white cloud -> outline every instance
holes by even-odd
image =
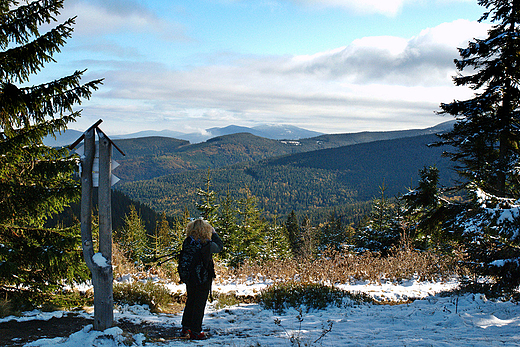
[[[318,7],[334,7],[343,8],[360,13],[380,13],[391,16],[396,14],[402,7],[404,3],[414,1],[412,0],[365,0],[361,1],[357,0],[293,0],[294,2]]]
[[[164,20],[148,9],[132,0],[112,0],[108,1],[96,0],[76,0],[67,3],[62,12],[62,16],[67,18],[77,16],[75,28],[76,35],[85,36],[95,36],[121,32],[142,32],[154,34],[168,40],[186,40],[184,29],[179,23],[172,23]]]
[[[408,4],[426,2],[432,2],[441,4],[463,2],[470,2],[475,0],[288,0],[305,6],[310,6],[320,8],[332,7],[344,9],[359,14],[382,14],[388,16],[394,16],[399,13],[402,8]]]
[[[484,35],[488,27],[482,24],[465,20],[458,20],[451,23],[445,23],[433,28],[423,30],[418,36],[408,39],[387,36],[373,37],[367,37],[353,41],[351,45],[329,51],[307,56],[297,56],[286,62],[284,68],[287,73],[295,73],[312,74],[323,78],[336,79],[343,78],[357,84],[379,83],[414,86],[428,85],[432,86],[446,83],[448,74],[453,74],[454,70],[453,59],[459,57],[456,48],[465,46],[471,37]]]
[[[418,35],[410,39],[391,37],[370,37],[357,40],[348,46],[307,56],[250,58],[235,61],[227,65],[204,66],[184,71],[172,70],[161,64],[144,63],[136,64],[112,64],[113,68],[105,74],[105,85],[95,96],[98,109],[123,105],[126,125],[139,123],[144,129],[161,123],[155,120],[162,119],[176,128],[187,121],[199,129],[222,125],[223,121],[233,124],[275,123],[283,119],[283,123],[296,124],[310,129],[328,132],[393,129],[397,128],[427,126],[444,120],[434,115],[440,103],[471,96],[471,91],[462,87],[454,87],[450,77],[455,74],[453,59],[457,57],[456,46],[465,46],[468,39],[485,33],[487,27],[482,24],[461,20],[424,30]],[[85,106],[86,115],[90,112]]]

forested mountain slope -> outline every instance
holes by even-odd
[[[113,170],[115,174],[124,181],[130,181],[142,179],[148,179],[179,171],[196,168],[176,156],[175,153],[180,147],[189,145],[188,141],[165,137],[160,137],[156,136],[131,139],[126,139],[114,140],[114,142],[125,154],[125,156],[114,150],[113,154],[114,158],[121,165]]]
[[[114,157],[121,165],[113,172],[125,182],[148,179],[189,170],[204,169],[214,169],[242,162],[249,162],[282,155],[312,151],[374,141],[408,137],[445,131],[452,123],[448,122],[431,128],[410,130],[383,132],[369,132],[325,135],[296,141],[274,140],[253,135],[249,133],[238,133],[216,137],[201,143],[191,144],[187,141],[164,137],[149,137],[120,140],[115,140],[116,145],[126,153],[125,158],[114,151]]]
[[[240,134],[227,135],[214,138],[202,143],[190,144],[186,141],[160,137],[119,140],[114,141],[127,155],[123,157],[119,155],[114,157],[121,165],[113,171],[122,181],[133,181],[147,179],[190,170],[222,167],[245,161],[253,161],[275,156],[296,152],[297,147],[292,145],[260,137],[247,133],[238,133]],[[126,146],[131,147],[128,152]]]
[[[368,131],[355,133],[335,134],[327,134],[307,139],[300,140],[302,145],[306,145],[309,143],[314,143],[318,144],[320,148],[331,148],[356,144],[385,140],[390,140],[400,138],[411,137],[423,135],[442,133],[452,129],[455,122],[453,121],[446,121],[435,126],[423,129],[416,129],[372,132]]]
[[[247,190],[259,198],[260,206],[270,213],[284,215],[292,210],[306,211],[367,201],[378,195],[382,185],[386,186],[387,196],[391,197],[399,193],[404,193],[417,182],[419,169],[428,165],[437,166],[440,170],[442,184],[454,179],[449,160],[440,156],[443,149],[427,147],[438,138],[434,135],[419,136],[380,141],[302,153],[267,159],[256,162],[244,162],[226,167],[212,169],[210,173],[212,188],[221,198],[228,192],[238,199]],[[195,170],[182,172],[149,180],[122,184],[116,187],[134,199],[144,203],[158,211],[164,211],[168,214],[180,214],[186,207],[195,212],[194,203],[199,200],[196,194],[198,188],[204,188],[208,172],[204,170]]]

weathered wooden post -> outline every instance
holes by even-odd
[[[99,174],[98,197],[99,223],[99,252],[96,256],[96,271],[93,271],[94,299],[94,330],[104,330],[112,326],[113,322],[113,280],[112,257],[112,234],[111,211],[111,184],[110,180],[111,172],[111,156],[112,146],[110,140],[98,129],[96,129],[99,137]]]
[[[112,257],[112,233],[111,210],[111,193],[112,177],[111,172],[112,160],[111,156],[113,143],[98,127],[102,120],[99,120],[82,135],[70,148],[72,149],[84,139],[84,152],[81,158],[81,181],[82,187],[81,210],[81,230],[83,253],[86,264],[92,274],[92,282],[94,289],[94,329],[100,331],[109,328],[113,325],[113,280]],[[99,252],[95,254],[92,239],[92,192],[94,186],[98,186],[99,226]],[[94,180],[93,173],[96,150],[95,135],[95,129],[99,137],[99,177]],[[122,151],[114,145],[123,155]]]

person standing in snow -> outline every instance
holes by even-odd
[[[210,293],[212,280],[215,278],[214,265],[211,254],[223,251],[223,242],[210,224],[201,217],[189,223],[186,228],[186,233],[187,237],[184,241],[179,259],[179,274],[182,282],[186,283],[187,299],[182,320],[182,335],[187,338],[199,340],[208,338],[202,331],[202,324],[206,302]]]

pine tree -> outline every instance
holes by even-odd
[[[312,225],[310,220],[308,216],[305,216],[301,226],[301,238],[302,240],[300,249],[299,256],[307,260],[312,259],[315,257],[317,251],[318,239],[316,228]]]
[[[447,241],[445,236],[441,227],[442,221],[446,216],[446,201],[441,198],[438,186],[439,178],[439,170],[435,167],[425,167],[418,172],[420,177],[417,187],[401,197],[405,204],[405,217],[409,217],[414,221],[413,225],[408,225],[410,232],[410,236],[416,244],[426,247],[436,246],[437,247],[445,247]]]
[[[198,197],[201,201],[196,203],[197,209],[201,212],[201,216],[211,224],[213,224],[217,218],[218,210],[218,204],[216,204],[216,194],[211,188],[211,183],[210,172],[208,168],[208,172],[206,180],[206,185],[205,190],[199,188],[197,192]]]
[[[520,282],[520,224],[518,199],[520,195],[520,132],[520,86],[518,82],[520,78],[520,2],[513,0],[479,0],[478,4],[487,9],[479,21],[489,20],[492,24],[486,38],[470,41],[468,47],[459,49],[460,57],[455,63],[459,73],[454,79],[456,85],[469,87],[476,91],[472,99],[441,104],[442,113],[453,115],[457,120],[452,131],[442,135],[439,144],[453,145],[455,151],[447,154],[458,164],[457,169],[472,200],[459,204],[449,204],[446,209],[451,212],[443,219],[443,229],[462,241],[467,250],[470,264],[475,265],[478,274],[488,276],[493,280],[495,289],[515,288]],[[466,69],[470,71],[468,75],[461,74]]]
[[[160,219],[157,222],[152,239],[153,250],[156,257],[160,257],[166,255],[170,253],[170,248],[172,244],[172,233],[165,213],[163,212]]]
[[[319,243],[319,250],[322,251],[328,248],[333,249],[339,251],[343,249],[346,244],[347,240],[347,234],[340,217],[337,216],[335,210],[331,213],[330,213],[327,220],[321,228],[320,232]]]
[[[190,220],[190,216],[187,207],[185,207],[184,211],[181,217],[174,220],[174,223],[171,229],[171,233],[170,237],[171,241],[168,251],[171,254],[177,254],[181,251],[182,245],[186,237],[186,227]]]
[[[301,252],[301,241],[302,243],[301,235],[301,231],[294,209],[288,216],[285,224],[285,228],[287,235],[288,240],[292,253],[295,257],[299,256]]]
[[[125,253],[128,259],[134,262],[138,265],[142,265],[147,260],[149,255],[148,238],[144,224],[138,212],[132,204],[130,207],[130,212],[124,217],[124,225],[122,235],[122,249]]]
[[[238,217],[237,232],[233,235],[231,245],[231,265],[236,266],[248,259],[254,259],[259,257],[264,246],[264,235],[267,225],[265,221],[262,217],[262,211],[257,207],[258,200],[248,189],[244,198],[239,200],[238,207]]]
[[[261,252],[260,257],[265,260],[286,259],[291,257],[292,253],[287,236],[283,227],[279,225],[275,219],[271,225],[268,225],[264,233],[263,248]]]
[[[454,146],[457,151],[448,154],[453,160],[459,162],[458,171],[462,177],[490,193],[499,197],[513,197],[518,195],[520,186],[518,165],[519,166],[520,88],[518,82],[520,78],[520,57],[518,53],[520,49],[520,5],[519,1],[493,0],[478,0],[479,5],[484,6],[488,11],[480,18],[481,22],[490,19],[493,25],[485,39],[475,39],[469,43],[468,47],[459,49],[461,59],[454,60],[459,73],[454,79],[456,86],[467,86],[478,91],[472,99],[441,104],[442,114],[452,114],[457,120],[453,130],[441,135],[441,143]],[[461,74],[466,68],[470,71],[469,75]]]
[[[356,246],[361,250],[367,250],[381,253],[382,255],[386,255],[392,247],[397,245],[400,241],[401,231],[395,218],[396,212],[394,206],[388,199],[385,194],[386,187],[384,185],[380,187],[381,193],[381,198],[373,200],[372,206],[372,210],[366,221],[360,227],[356,234]]]
[[[29,86],[30,78],[41,71],[47,63],[54,62],[53,56],[66,42],[73,32],[74,18],[68,19],[44,33],[40,33],[41,26],[52,24],[63,7],[63,0],[41,0],[20,4],[14,0],[0,0],[0,218],[0,276],[3,286],[21,284],[25,288],[49,288],[67,278],[72,279],[83,274],[77,272],[81,266],[81,247],[77,229],[47,229],[42,226],[48,218],[79,198],[79,184],[72,178],[78,162],[64,149],[50,148],[42,144],[44,136],[53,135],[66,129],[68,124],[80,116],[80,111],[74,111],[73,107],[89,97],[102,81],[96,80],[83,84],[79,83],[84,71],[77,71],[70,75],[44,84]]]
[[[238,231],[237,222],[237,210],[234,201],[235,201],[228,190],[224,199],[220,201],[220,207],[218,213],[218,217],[214,225],[214,226],[222,240],[224,244],[224,250],[218,254],[219,258],[229,262],[230,260],[230,255],[233,249],[233,240],[236,239],[236,235]]]

